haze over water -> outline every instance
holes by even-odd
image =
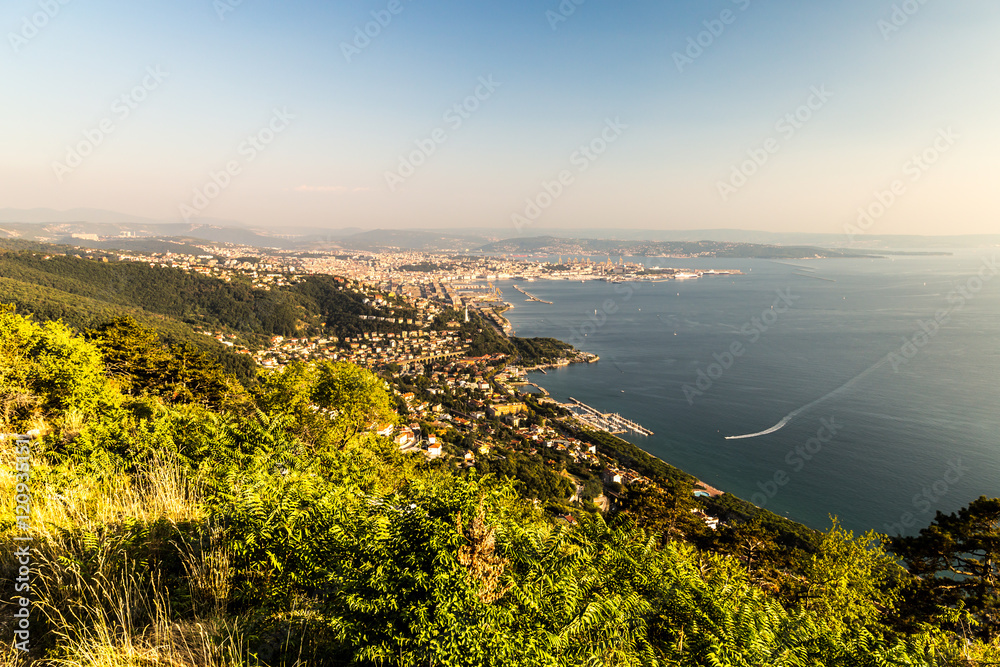
[[[981,495],[1000,496],[1000,294],[1000,276],[993,276],[957,310],[958,292],[998,251],[961,251],[950,257],[899,257],[888,259],[791,261],[642,259],[647,265],[711,269],[742,269],[746,275],[657,283],[632,283],[634,293],[607,282],[532,282],[528,291],[555,304],[525,303],[507,282],[500,285],[515,308],[506,314],[520,337],[547,336],[569,341],[597,313],[608,313],[603,325],[587,327],[582,348],[602,356],[598,364],[575,366],[532,376],[559,400],[575,397],[603,411],[616,411],[656,432],[649,438],[627,436],[647,451],[721,489],[816,528],[825,528],[834,514],[850,529],[913,533],[929,523],[937,510],[952,512]],[[684,386],[697,389],[698,369],[706,371],[737,341],[746,351],[700,395],[685,395]],[[946,308],[951,319],[908,360],[901,347]],[[776,302],[780,290],[795,303],[756,338],[748,334]],[[837,435],[814,454],[799,452],[820,430],[823,419],[838,426]],[[804,406],[781,430],[754,438],[729,441],[724,437],[763,432]],[[913,516],[910,528],[902,525],[906,512]],[[784,486],[769,485],[777,473]]]

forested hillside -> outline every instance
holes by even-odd
[[[228,327],[246,333],[293,335],[299,328],[299,314],[295,301],[282,292],[255,289],[246,283],[222,281],[214,278],[169,268],[154,267],[138,262],[104,262],[57,254],[34,252],[0,253],[0,276],[6,279],[121,306],[137,308],[191,323],[195,322]]]
[[[6,302],[14,304],[20,313],[30,313],[43,320],[61,320],[78,331],[103,324],[125,315],[159,331],[169,342],[192,344],[221,361],[229,371],[237,373],[244,382],[252,381],[254,371],[251,361],[224,348],[214,340],[194,334],[194,327],[235,333],[252,348],[264,346],[271,337],[323,336],[342,339],[374,332],[398,334],[406,330],[420,329],[424,323],[412,306],[392,295],[385,295],[387,308],[379,308],[348,280],[322,275],[305,276],[280,289],[258,289],[242,276],[228,281],[175,268],[154,267],[138,262],[101,261],[96,257],[77,257],[69,247],[7,242],[0,244],[0,286]],[[474,314],[474,324],[464,326],[461,331],[474,340],[474,354],[506,353],[529,364],[554,360],[573,347],[552,339],[509,339],[482,325]],[[457,311],[449,311],[433,324],[438,329],[459,318]]]
[[[512,480],[403,452],[368,426],[397,419],[393,395],[383,379],[348,363],[292,364],[283,371],[266,371],[250,389],[231,379],[214,360],[172,348],[134,321],[122,319],[82,337],[59,323],[40,324],[6,310],[0,313],[0,431],[34,434],[30,444],[3,443],[0,485],[5,498],[0,524],[4,638],[30,627],[30,654],[26,658],[9,644],[0,663],[70,666],[416,665],[633,666],[977,665],[1000,661],[996,620],[1000,501],[980,499],[955,516],[940,516],[920,537],[888,545],[876,534],[856,536],[833,524],[809,554],[769,542],[768,530],[754,521],[701,540],[683,501],[666,490],[635,495],[616,513],[579,512],[573,522],[548,514]],[[32,538],[29,566],[17,555],[21,537]],[[23,605],[31,611],[28,627],[14,615]],[[31,587],[12,594],[17,577],[26,577]]]

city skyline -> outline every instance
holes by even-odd
[[[176,6],[157,1],[138,7],[62,0],[15,1],[0,13],[5,39],[1,72],[17,104],[5,104],[0,208],[106,209],[168,222],[231,220],[277,232],[285,228],[495,229],[498,236],[554,234],[569,228],[693,229],[724,228],[787,232],[940,235],[991,233],[998,207],[989,184],[1000,136],[997,127],[998,97],[986,84],[1000,62],[1000,50],[990,46],[1000,9],[980,2],[852,2],[817,7],[743,0],[614,6],[594,0],[472,7],[449,1],[376,0],[337,8],[320,3],[213,0]]]

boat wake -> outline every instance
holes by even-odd
[[[784,417],[780,422],[766,430],[756,433],[733,436],[726,436],[725,440],[738,440],[755,438],[771,434],[780,430],[786,426],[796,415],[805,408],[800,408],[800,409]]]
[[[891,356],[887,355],[878,362],[839,387],[819,398],[791,412],[773,426],[763,431],[744,435],[726,436],[725,440],[738,440],[755,438],[771,434],[780,430],[800,414],[848,390],[855,384],[884,365],[890,360]]]

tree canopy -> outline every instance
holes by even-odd
[[[233,388],[222,369],[125,318],[91,330],[88,340],[59,323],[38,324],[7,309],[0,311],[0,384],[6,429],[37,428],[28,483],[11,473],[0,475],[0,493],[14,500],[31,484],[33,659],[73,667],[157,664],[265,667],[401,666],[628,667],[778,666],[785,667],[906,665],[924,667],[997,661],[997,535],[1000,500],[981,498],[953,515],[940,514],[918,537],[893,539],[890,554],[878,534],[854,535],[835,522],[807,553],[778,542],[763,520],[736,521],[714,533],[692,521],[689,480],[677,474],[666,487],[626,492],[618,509],[605,513],[579,502],[570,518],[555,518],[521,478],[532,479],[562,504],[573,490],[555,458],[538,467],[511,456],[511,476],[404,452],[372,428],[399,418],[384,379],[348,363],[297,363],[264,375],[252,389]],[[0,505],[0,571],[11,582],[19,575],[17,503]]]

